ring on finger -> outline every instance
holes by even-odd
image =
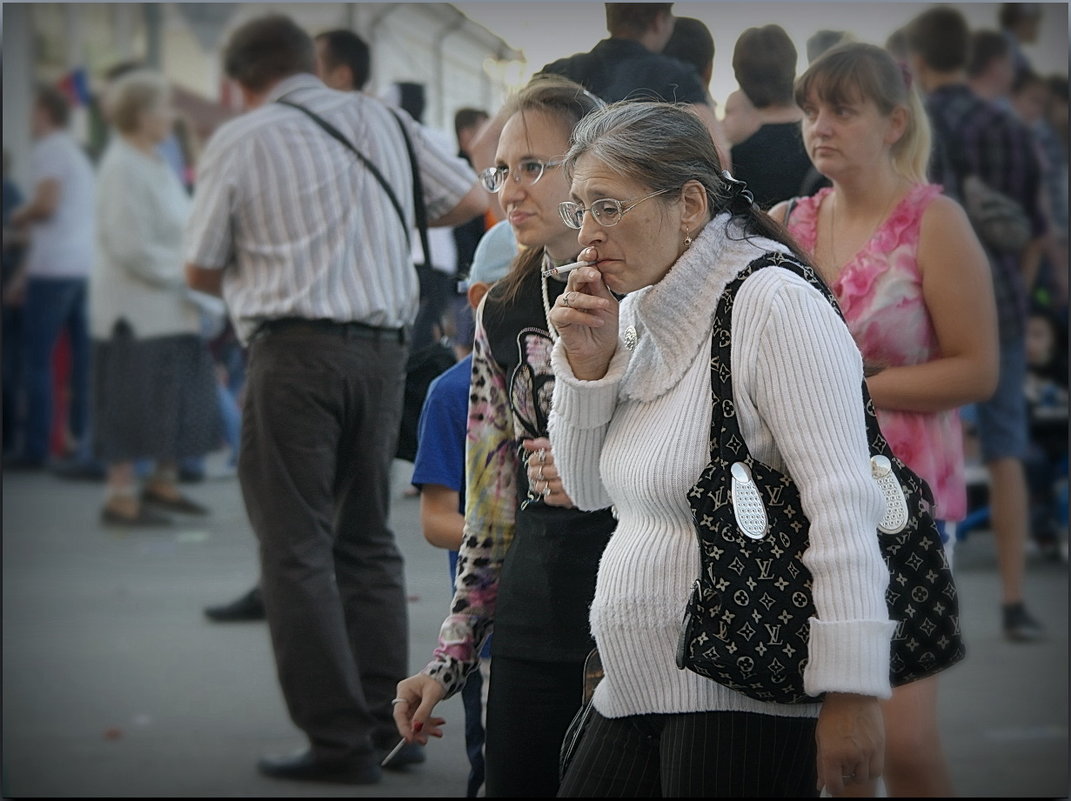
[[[541,463],[538,469],[537,479],[542,481],[545,480],[544,471],[544,467]]]
[[[543,497],[547,497],[551,494],[551,490],[549,485],[549,481],[544,480],[544,489],[542,493]]]
[[[562,295],[561,300],[561,304],[565,307],[569,307],[571,302],[571,298],[572,292],[570,291]]]
[[[545,463],[546,453],[545,449],[540,449],[538,452],[539,461],[541,465]]]

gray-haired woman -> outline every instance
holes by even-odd
[[[578,232],[585,266],[574,270],[550,317],[561,335],[551,357],[556,379],[549,430],[565,489],[581,509],[615,505],[619,524],[600,561],[590,621],[606,675],[593,696],[596,713],[562,782],[561,796],[785,796],[866,791],[882,773],[883,731],[879,698],[888,697],[891,631],[884,594],[889,577],[874,534],[885,504],[871,476],[861,389],[863,364],[848,329],[821,293],[793,271],[773,267],[757,270],[740,286],[733,308],[731,353],[733,391],[741,434],[755,459],[782,469],[797,482],[811,526],[806,561],[812,572],[817,617],[811,620],[805,687],[809,695],[826,694],[823,703],[792,705],[760,702],[676,665],[675,654],[684,606],[700,566],[688,495],[710,458],[712,324],[722,291],[744,268],[760,258],[805,261],[784,231],[723,175],[713,144],[701,123],[685,110],[668,104],[630,103],[594,113],[577,126],[564,166],[571,177],[571,201],[562,204],[562,215]]]
[[[204,515],[208,510],[183,495],[177,487],[177,462],[183,458],[202,455],[220,446],[221,436],[213,362],[200,334],[201,314],[189,296],[183,272],[182,240],[191,201],[179,178],[156,149],[171,134],[174,122],[169,85],[163,76],[147,69],[125,74],[109,89],[106,108],[115,133],[101,162],[98,178],[97,235],[96,258],[90,282],[90,326],[94,344],[94,417],[97,456],[108,465],[108,480],[102,522],[112,525],[158,525],[170,522],[162,511]],[[153,460],[156,468],[139,495],[136,489],[135,461]]]

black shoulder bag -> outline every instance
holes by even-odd
[[[817,702],[804,692],[803,677],[808,658],[809,620],[816,615],[812,594],[812,575],[802,560],[809,543],[809,524],[802,507],[799,489],[790,477],[753,458],[741,436],[733,398],[731,372],[731,317],[735,296],[742,282],[758,268],[788,268],[817,288],[840,312],[833,295],[810,268],[780,254],[769,254],[751,263],[723,292],[714,320],[711,351],[711,387],[713,406],[710,439],[710,462],[688,494],[699,541],[701,569],[686,607],[677,655],[677,664],[758,700],[788,704]],[[933,499],[929,486],[892,453],[882,433],[864,380],[862,391],[873,475],[886,497],[886,512],[875,534],[891,576],[886,595],[889,617],[898,623],[892,639],[890,678],[894,686],[932,675],[962,660],[965,654],[959,623],[956,587],[932,513]]]
[[[961,203],[980,240],[987,246],[999,252],[1019,253],[1032,239],[1033,233],[1030,219],[1020,203],[987,183],[968,164],[961,145],[957,147],[951,131],[940,113],[930,115],[937,141],[936,153],[946,177],[951,177],[957,186],[944,188],[953,190],[953,194]]]

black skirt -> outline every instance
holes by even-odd
[[[143,459],[171,462],[203,455],[222,447],[222,428],[214,363],[206,344],[194,333],[140,339],[133,336],[129,328],[119,323],[111,339],[93,342],[94,395],[93,421],[97,457],[108,464]]]

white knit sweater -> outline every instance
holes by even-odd
[[[739,230],[726,237],[726,215],[713,219],[660,283],[630,294],[621,304],[621,331],[632,324],[640,335],[632,353],[620,343],[605,378],[595,381],[576,380],[560,341],[551,356],[556,378],[550,425],[552,444],[566,490],[581,509],[615,506],[620,520],[600,563],[590,622],[606,673],[593,702],[603,716],[726,710],[815,717],[819,706],[761,703],[675,665],[674,656],[686,601],[699,569],[698,544],[686,495],[708,461],[711,413],[709,356],[713,315],[723,287],[744,267],[767,251],[787,252],[783,246],[765,239],[744,240]],[[888,698],[891,623],[884,598],[889,575],[880,554],[875,530],[885,503],[871,476],[861,395],[862,361],[847,328],[821,294],[789,270],[767,268],[750,277],[739,290],[732,317],[733,385],[741,432],[753,456],[790,474],[800,488],[805,511],[811,522],[811,544],[805,559],[812,572],[817,619],[812,619],[804,687],[810,695],[833,690]]]

